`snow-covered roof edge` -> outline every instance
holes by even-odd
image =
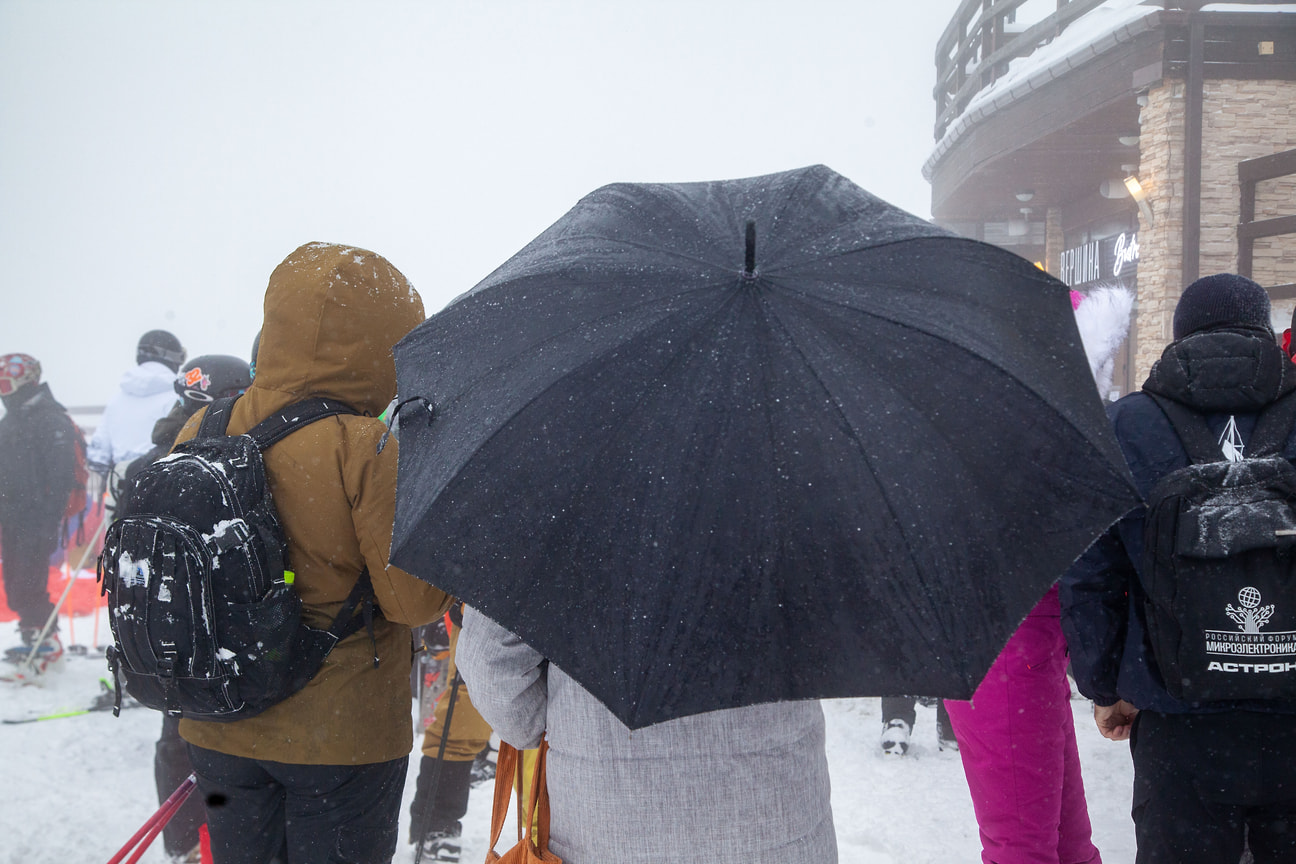
[[[962,113],[951,123],[922,168],[923,177],[930,182],[936,165],[967,130],[1031,92],[1096,58],[1112,48],[1158,26],[1163,9],[1143,5],[1147,0],[1123,0],[1129,5],[1105,4],[1073,21],[1055,40],[1013,63],[1008,73],[972,97]],[[1213,3],[1202,7],[1202,12],[1296,13],[1296,4],[1249,4]]]
[[[1162,10],[1157,8],[1134,6],[1124,10],[1128,14],[1108,21],[1108,29],[1063,51],[1055,48],[1067,32],[1052,44],[1043,47],[1022,60],[1032,61],[1002,77],[975,95],[957,119],[951,123],[922,168],[923,177],[930,182],[936,165],[967,130],[1028,94],[1095,59],[1114,47],[1153,29],[1159,24]],[[1076,27],[1087,15],[1074,22],[1069,30]]]

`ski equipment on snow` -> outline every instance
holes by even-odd
[[[1172,424],[1192,462],[1164,476],[1148,494],[1142,579],[1149,639],[1168,693],[1188,702],[1251,700],[1289,700],[1296,697],[1296,469],[1280,452],[1296,421],[1296,393],[1276,401],[1262,412],[1244,448],[1232,422],[1218,441],[1201,415],[1176,402],[1149,392]]]
[[[105,679],[100,679],[102,691],[85,707],[19,717],[5,718],[1,722],[7,725],[13,725],[67,718],[116,709],[115,688]],[[144,707],[134,699],[129,699],[120,705],[121,709]]]
[[[301,601],[287,576],[286,543],[266,479],[261,451],[296,430],[323,417],[356,412],[335,400],[313,399],[285,408],[242,435],[225,434],[234,399],[220,399],[209,406],[196,436],[136,474],[127,506],[108,531],[99,565],[115,643],[108,651],[109,666],[123,675],[128,692],[145,705],[178,716],[211,721],[230,721],[253,716],[302,688],[316,673],[335,644],[365,626],[371,631],[375,609],[369,572],[365,569],[328,630],[313,629],[301,621]]]

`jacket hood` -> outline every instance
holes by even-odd
[[[309,243],[292,252],[271,274],[264,302],[264,319],[259,341],[255,379],[249,391],[257,405],[272,404],[271,410],[302,399],[317,396],[335,398],[370,416],[377,416],[395,396],[396,382],[392,345],[425,318],[420,296],[402,274],[383,257],[365,249],[333,244]]]
[[[137,397],[148,397],[164,391],[173,393],[176,373],[162,363],[155,361],[147,361],[127,370],[123,375],[120,382],[120,389],[129,395]]]
[[[1213,330],[1192,334],[1168,345],[1143,385],[1144,389],[1182,403],[1201,412],[1253,413],[1296,388],[1296,367],[1273,340],[1254,330]]]
[[[2,398],[5,415],[12,414],[17,417],[45,404],[56,405],[61,411],[63,407],[55,401],[47,382],[30,383]]]

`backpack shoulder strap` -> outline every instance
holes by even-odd
[[[1266,406],[1257,421],[1255,429],[1248,444],[1248,452],[1255,456],[1273,456],[1281,452],[1296,423],[1296,391],[1292,391]]]
[[[1219,444],[1209,427],[1203,415],[1178,402],[1148,391],[1144,391],[1161,409],[1171,424],[1193,463],[1220,462],[1221,456]],[[1255,427],[1247,443],[1247,455],[1251,458],[1273,456],[1280,452],[1296,424],[1296,391],[1292,391],[1266,406],[1257,419]]]
[[[1221,461],[1222,457],[1218,442],[1209,427],[1203,415],[1178,402],[1155,393],[1144,390],[1165,415],[1188,455],[1191,463],[1205,463]]]
[[[266,418],[246,433],[263,450],[300,428],[324,417],[345,414],[354,415],[360,413],[342,402],[324,398],[312,398],[290,405]]]
[[[373,622],[375,617],[382,618],[381,612],[374,606],[376,597],[369,571],[366,566],[361,572],[356,582],[330,626],[328,632],[340,641],[365,627],[373,638]]]
[[[225,435],[230,417],[232,407],[237,397],[228,397],[214,400],[207,408],[195,437],[200,438],[218,437]]]

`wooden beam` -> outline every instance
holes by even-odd
[[[1238,238],[1252,241],[1260,238],[1292,234],[1296,234],[1296,215],[1290,215],[1255,221],[1249,221],[1238,225]]]
[[[1204,60],[1205,24],[1195,20],[1189,27],[1189,56],[1185,96],[1184,157],[1185,165],[1184,174],[1182,274],[1182,284],[1190,284],[1198,278],[1200,270],[1202,147],[1204,86],[1203,70]]]
[[[1289,175],[1296,174],[1296,148],[1266,156],[1243,161],[1238,164],[1239,180],[1246,182],[1256,182]],[[1250,221],[1248,218],[1241,221]]]
[[[1296,299],[1296,283],[1288,283],[1282,285],[1267,287],[1266,290],[1272,300],[1283,300]]]

